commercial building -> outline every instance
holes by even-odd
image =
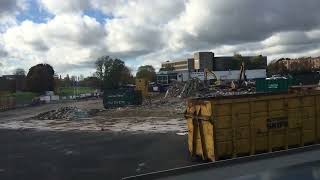
[[[225,81],[229,81],[238,79],[240,75],[240,70],[241,62],[244,62],[245,66],[245,72],[248,79],[266,78],[267,56],[223,56],[215,57],[214,52],[195,52],[192,58],[181,59],[179,60],[169,61],[162,63],[162,67],[171,69],[171,71],[177,74],[177,81],[186,81],[191,78],[198,78],[202,80],[204,79],[204,70],[206,69],[211,71],[215,73],[218,80]],[[207,79],[211,79],[215,78],[212,75],[208,75]],[[161,71],[157,74],[161,75]]]
[[[170,61],[163,62],[161,65],[162,68],[173,68],[177,71],[181,71],[193,69],[194,67],[194,59],[192,58],[188,58],[186,59],[181,59]]]
[[[190,77],[190,71],[194,70],[194,59],[192,58],[187,58],[185,59],[181,59],[170,61],[165,62],[161,64],[162,69],[163,68],[172,69],[172,71],[171,72],[166,71],[164,72],[160,71],[157,75],[157,77],[160,76],[160,80],[161,79],[165,78],[166,75],[164,74],[168,74],[167,77],[172,79],[175,75],[177,77],[173,78],[179,81],[185,81],[189,79]],[[156,82],[160,83],[159,81]]]

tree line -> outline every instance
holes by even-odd
[[[33,92],[42,93],[46,91],[53,91],[60,87],[82,86],[86,87],[90,87],[103,90],[116,89],[124,85],[129,84],[135,84],[135,78],[143,78],[149,81],[156,81],[156,74],[155,70],[153,66],[149,65],[140,66],[137,71],[136,77],[133,76],[130,68],[126,66],[125,62],[117,58],[113,58],[109,56],[103,56],[98,58],[95,62],[95,66],[96,70],[92,76],[86,77],[81,76],[79,77],[66,75],[63,79],[56,74],[52,66],[48,64],[38,64],[30,68],[26,76],[26,90]],[[24,76],[25,72],[24,70],[19,68],[15,70],[14,74]]]

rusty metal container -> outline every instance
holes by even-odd
[[[185,116],[187,120],[188,130],[188,144],[191,155],[198,156],[205,160],[210,160],[214,161],[222,159],[230,158],[288,149],[288,148],[302,146],[319,142],[320,136],[320,91],[311,90],[305,91],[286,93],[263,93],[248,95],[195,99],[188,100],[186,112]]]

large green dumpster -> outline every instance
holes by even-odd
[[[256,79],[256,91],[259,92],[283,92],[288,91],[288,88],[293,85],[295,85],[294,80],[291,78],[267,78],[265,79]]]
[[[105,90],[103,99],[103,103],[105,108],[111,108],[122,107],[130,105],[141,105],[142,103],[142,96],[141,91],[139,91],[131,89],[117,89],[113,90]]]

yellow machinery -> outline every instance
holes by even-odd
[[[141,79],[136,79],[136,88],[134,89],[141,91],[143,98],[145,98],[149,96],[148,89],[148,81],[144,79],[140,78]]]
[[[188,126],[188,142],[190,154],[199,156],[206,160],[211,160],[213,161],[226,158],[232,158],[247,155],[251,155],[263,152],[270,152],[278,150],[284,150],[293,147],[302,146],[314,143],[318,143],[320,139],[320,91],[309,90],[297,92],[276,94],[261,93],[249,95],[229,96],[201,99],[192,99],[188,101],[185,117],[186,117]]]
[[[238,89],[239,88],[244,87],[244,82],[248,81],[247,80],[245,72],[245,66],[244,62],[242,62],[240,68],[240,72],[239,79],[236,81],[232,81],[231,84],[231,89],[234,90]]]
[[[216,75],[213,71],[211,71],[208,69],[204,69],[204,82],[208,85],[209,84],[208,81],[208,74],[211,74],[213,77],[215,81],[214,85],[219,85],[220,83],[218,80],[217,76]]]

